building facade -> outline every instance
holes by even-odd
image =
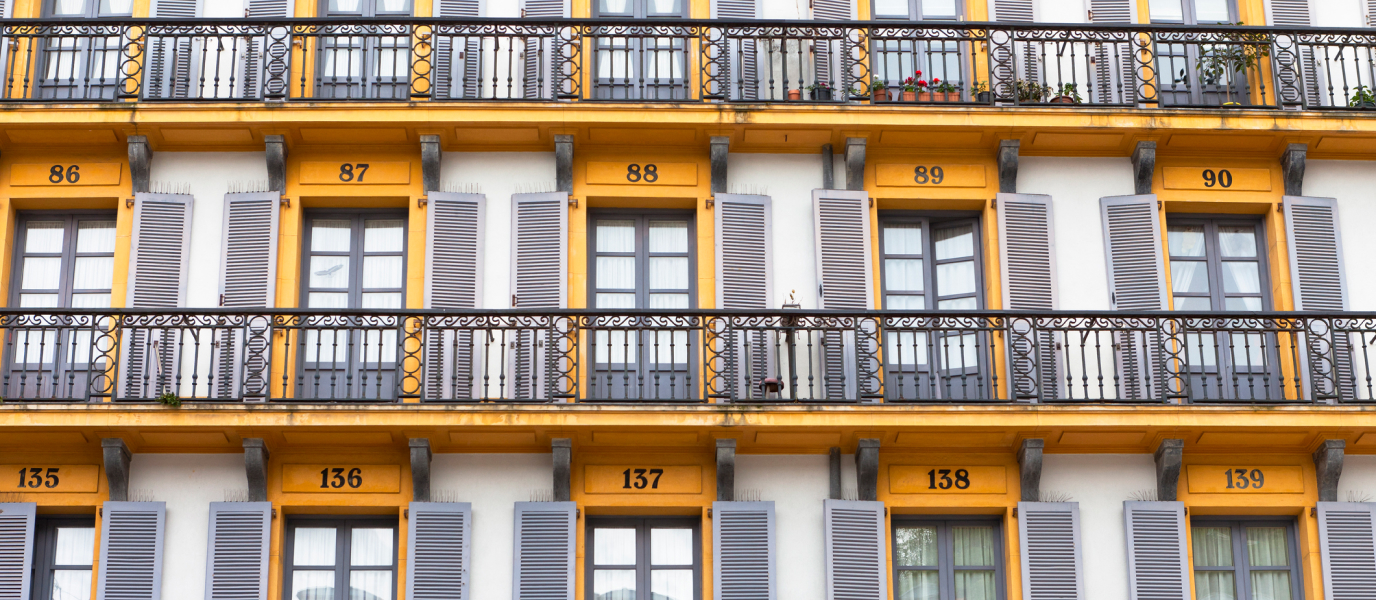
[[[1373,365],[1376,281],[1363,267],[1376,248],[1376,74],[1376,3],[1355,0],[105,0],[7,0],[0,28],[0,434],[0,600],[978,600],[1340,600],[1376,597],[1376,422]]]

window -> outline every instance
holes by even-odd
[[[47,0],[44,4],[45,17],[72,18],[125,17],[132,17],[132,10],[133,0]]]
[[[893,533],[895,600],[1000,600],[1004,597],[1002,556],[1000,526],[996,520],[940,520],[895,518]]]
[[[1248,72],[1231,70],[1245,48],[1236,44],[1225,45],[1158,43],[1156,50],[1161,87],[1159,97],[1163,105],[1206,105],[1217,106],[1226,102],[1248,103]],[[1234,0],[1149,0],[1150,21],[1155,24],[1230,24],[1240,21]],[[1219,60],[1211,62],[1211,55],[1217,55]]]
[[[608,35],[597,35],[596,65],[597,81],[595,98],[603,99],[687,100],[685,41],[683,37],[643,37]],[[687,2],[683,0],[594,0],[594,17],[626,19],[674,19],[687,17]]]
[[[650,517],[646,518],[589,518],[585,544],[593,550],[587,564],[587,597],[593,600],[696,600],[702,597],[699,561],[701,546],[698,523],[692,519]]]
[[[319,72],[316,76],[317,96],[325,98],[356,98],[405,100],[410,98],[411,40],[409,31],[399,34],[379,26],[361,25],[349,28],[346,35],[319,36]],[[321,0],[320,15],[330,17],[360,17],[411,16],[412,0]]]
[[[39,54],[42,64],[33,93],[40,99],[113,99],[117,88],[123,45],[119,36],[93,36],[70,31],[55,31],[56,35],[45,35],[39,41]],[[131,17],[133,0],[44,0],[42,13],[44,17],[80,19]]]
[[[323,16],[333,17],[348,16],[368,17],[379,16],[411,16],[412,4],[411,0],[322,0],[321,5]]]
[[[1233,0],[1148,0],[1151,23],[1208,24],[1224,24],[1238,22],[1236,7]]]
[[[961,44],[957,41],[914,41],[903,39],[877,39],[874,43],[876,77],[888,85],[892,93],[900,93],[903,82],[909,77],[934,83],[934,79],[964,87],[965,80],[961,57]],[[963,21],[963,0],[872,0],[872,18],[876,20],[929,21]],[[945,101],[961,101],[958,95]]]
[[[959,0],[872,0],[873,19],[932,20],[962,20],[963,12],[963,2]]]
[[[288,600],[332,600],[336,598],[348,598],[352,600],[394,600],[396,588],[396,558],[397,528],[395,519],[358,517],[348,518],[298,517],[289,521],[287,529],[284,585]],[[336,594],[335,590],[349,590],[347,594]]]
[[[1194,568],[1195,596],[1197,600],[1229,599],[1244,600],[1297,600],[1302,598],[1294,524],[1292,520],[1232,520],[1194,519],[1191,524],[1192,551]]]
[[[95,539],[94,518],[83,516],[64,516],[60,517],[38,517],[35,528],[33,572],[30,600],[86,600],[91,597],[92,583],[92,568],[95,552]]]

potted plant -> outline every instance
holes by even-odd
[[[1071,83],[1061,84],[1061,86],[1055,97],[1051,99],[1050,103],[1067,104],[1079,104],[1083,101],[1077,90],[1077,84]]]
[[[992,103],[992,94],[988,89],[987,83],[983,81],[977,81],[971,85],[971,92],[976,102],[987,104]]]
[[[1367,109],[1371,109],[1376,108],[1376,97],[1368,87],[1364,85],[1358,85],[1355,89],[1349,101],[1349,107]]]
[[[787,92],[787,97],[789,101],[797,101],[801,99],[801,89],[788,89]]]
[[[1245,85],[1248,74],[1258,67],[1258,60],[1269,57],[1271,38],[1267,33],[1238,32],[1229,32],[1222,35],[1222,39],[1217,43],[1201,48],[1195,67],[1198,80],[1201,85],[1222,86],[1225,96],[1222,106],[1241,107],[1241,103],[1234,100],[1232,95],[1234,86],[1240,82]]]
[[[927,91],[921,94],[920,100],[936,102],[958,102],[961,100],[960,87],[947,81],[944,81],[939,78],[933,78],[929,86]]]
[[[817,82],[808,86],[809,96],[811,100],[818,101],[829,101],[833,99],[833,90],[828,82]]]
[[[915,77],[908,77],[901,84],[902,95],[901,100],[905,102],[915,102],[918,98],[918,92],[925,90],[927,83],[925,80],[916,79]]]
[[[1053,91],[1050,86],[1040,84],[1035,81],[1025,80],[1016,80],[1014,83],[1014,94],[1019,102],[1043,102]]]
[[[885,81],[875,77],[869,85],[869,94],[872,102],[880,102],[889,99],[887,95],[887,85]]]

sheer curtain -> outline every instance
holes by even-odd
[[[1199,570],[1198,567],[1234,567],[1232,548],[1231,527],[1194,527],[1192,531],[1194,564],[1196,568],[1195,577],[1196,600],[1236,600],[1234,574],[1232,570],[1223,571]]]
[[[1252,600],[1291,600],[1291,588],[1290,571],[1286,570],[1257,570],[1258,567],[1289,567],[1289,559],[1286,528],[1281,527],[1247,527],[1247,537],[1249,565],[1255,569],[1250,571],[1250,580],[1252,592]]]
[[[993,568],[995,561],[993,527],[966,527],[951,527],[955,572],[955,597],[964,600],[997,600],[997,587]],[[960,569],[961,567],[991,567],[983,570]]]
[[[938,543],[937,528],[933,526],[921,526],[919,527],[904,527],[895,529],[895,551],[897,564],[901,567],[938,567]],[[939,573],[935,570],[899,570],[895,596],[896,600],[939,600]]]

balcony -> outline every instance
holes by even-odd
[[[3,388],[6,402],[111,402],[438,403],[837,404],[1024,404],[1045,403],[1172,404],[1355,404],[1376,401],[1370,367],[1376,347],[1376,315],[1361,313],[994,312],[682,311],[412,311],[50,310],[0,309],[4,359]]]
[[[13,102],[164,101],[231,102],[369,101],[458,102],[485,101],[582,102],[781,103],[832,105],[1170,108],[1376,110],[1376,33],[1369,29],[1284,29],[1263,27],[977,23],[973,22],[847,22],[707,20],[469,20],[408,18],[392,19],[5,21],[0,55],[5,71],[0,100]]]

